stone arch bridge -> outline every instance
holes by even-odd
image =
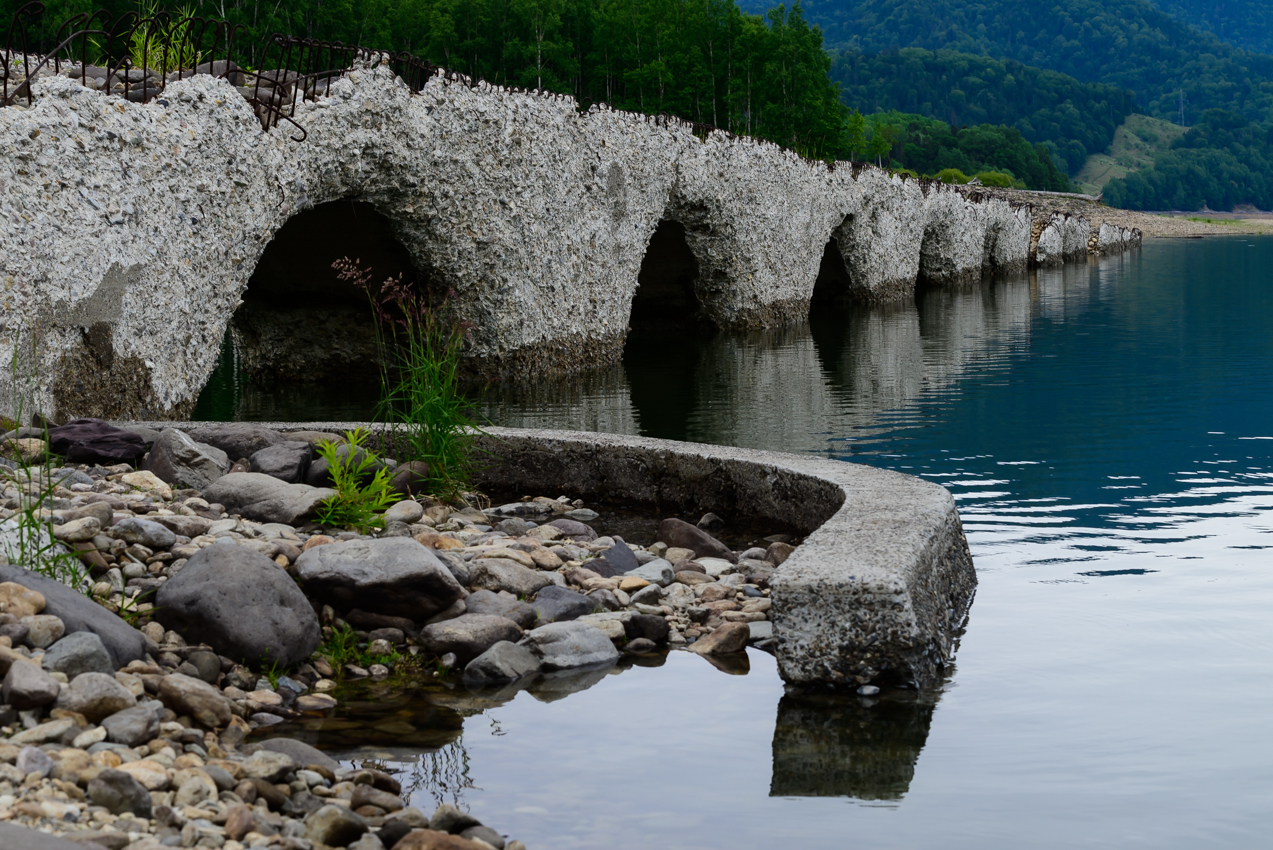
[[[690,125],[604,109],[579,113],[573,100],[432,76],[417,94],[374,59],[339,77],[325,96],[296,105],[295,119],[309,135],[296,144],[287,125],[264,132],[252,108],[228,81],[201,74],[173,83],[147,104],[95,91],[67,77],[39,78],[33,104],[0,108],[0,279],[3,283],[0,355],[6,358],[4,406],[60,417],[179,418],[187,415],[216,361],[223,336],[267,247],[284,226],[301,212],[341,199],[364,202],[383,215],[413,265],[452,293],[451,309],[474,326],[469,357],[478,372],[505,374],[531,368],[567,371],[618,359],[640,283],[657,296],[660,284],[641,277],[653,251],[668,242],[692,257],[681,297],[720,326],[770,326],[805,320],[814,291],[876,302],[913,298],[917,283],[952,284],[1087,254],[1090,245],[1108,253],[1139,241],[1139,234],[1105,227],[1094,239],[1083,219],[1034,220],[1033,210],[971,192],[893,176],[875,167],[807,161],[775,145],[719,133],[697,136]]]

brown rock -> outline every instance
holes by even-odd
[[[9,613],[20,619],[24,617],[36,615],[43,611],[46,603],[43,595],[13,582],[1,582],[0,587],[0,613]]]
[[[482,844],[454,835],[429,829],[413,830],[405,836],[394,846],[391,850],[486,850],[486,844]]]
[[[537,568],[544,570],[555,570],[561,567],[563,563],[560,557],[550,550],[545,548],[537,548],[528,553]]]
[[[426,531],[415,535],[414,539],[421,544],[427,547],[436,549],[440,547],[436,544],[443,539],[439,533],[430,531]]]
[[[702,572],[683,570],[675,574],[676,581],[692,587],[702,584],[709,584],[716,580]]]
[[[766,560],[777,566],[783,564],[793,551],[795,547],[787,543],[779,542],[775,542],[770,544],[766,552]]]
[[[370,785],[357,785],[354,790],[351,801],[351,806],[356,809],[366,806],[374,806],[387,812],[398,811],[404,807],[402,802],[398,796],[378,789]]]
[[[320,534],[311,536],[301,547],[301,551],[307,551],[318,546],[334,543],[335,539],[329,536]]]
[[[732,597],[736,591],[723,585],[713,583],[710,587],[705,587],[701,593],[697,597],[700,606],[705,607],[726,599]]]
[[[661,522],[658,529],[657,540],[671,547],[690,549],[699,557],[712,557],[721,558],[732,563],[737,563],[737,556],[726,546],[718,540],[695,526],[680,519],[669,517]]]
[[[247,833],[256,830],[256,823],[252,808],[246,805],[233,805],[228,812],[224,827],[227,838],[239,842]]]
[[[178,715],[188,715],[205,727],[220,728],[229,724],[232,714],[230,701],[214,687],[198,679],[183,674],[175,673],[163,678],[159,684],[159,694],[161,701]]]
[[[702,655],[731,653],[745,650],[750,634],[750,628],[744,623],[726,623],[709,635],[701,638],[687,648],[691,651]]]

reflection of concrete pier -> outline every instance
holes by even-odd
[[[867,700],[841,695],[785,695],[779,702],[773,740],[773,767],[770,796],[824,797],[830,796],[849,797],[864,800],[899,800],[908,792],[917,761],[929,733],[935,702],[926,700],[886,701]]]

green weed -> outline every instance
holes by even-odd
[[[1,477],[10,480],[18,490],[18,506],[16,514],[0,524],[0,543],[7,561],[92,595],[88,571],[76,554],[53,537],[53,527],[47,514],[57,486],[53,474],[55,467],[53,454],[47,450],[39,463],[26,461],[20,452],[13,451],[17,467],[0,469]],[[23,372],[21,333],[15,335],[12,359],[10,364],[11,402],[16,423],[23,420],[24,409],[35,394],[35,380]],[[42,434],[46,447],[50,441],[46,425]],[[6,455],[11,447],[6,440],[4,447]]]
[[[461,322],[447,322],[444,298],[436,298],[403,281],[402,276],[388,279],[377,288],[371,285],[372,272],[346,257],[333,264],[339,279],[355,284],[367,293],[376,317],[376,331],[380,360],[382,395],[376,418],[388,425],[394,445],[406,450],[411,459],[428,463],[431,493],[442,498],[455,498],[469,485],[474,467],[474,438],[479,432],[475,405],[461,393],[460,363],[469,327]]]
[[[321,441],[317,448],[321,457],[328,462],[330,474],[337,494],[320,503],[316,513],[317,520],[324,525],[353,528],[363,533],[383,527],[381,516],[385,510],[397,501],[398,495],[391,489],[388,470],[381,468],[371,472],[379,458],[365,446],[369,434],[361,428],[345,433],[346,445],[340,446],[330,441]]]

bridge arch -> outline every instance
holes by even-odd
[[[629,314],[629,326],[637,327],[658,323],[683,324],[688,321],[710,321],[697,289],[700,272],[700,264],[689,244],[685,225],[676,219],[666,218],[658,223],[648,243],[640,268]]]

